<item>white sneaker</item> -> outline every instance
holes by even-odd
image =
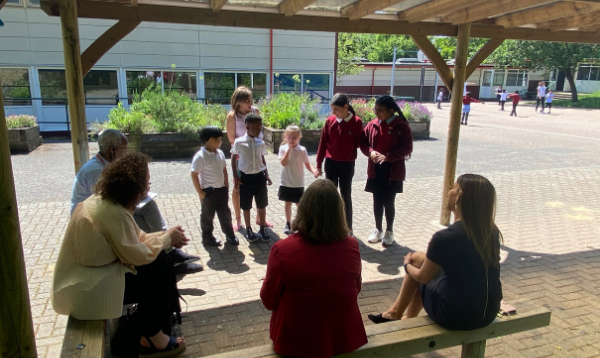
[[[377,243],[381,241],[382,241],[383,236],[383,232],[378,230],[379,229],[373,229],[373,230],[369,237],[368,238],[368,242],[371,243]]]
[[[392,231],[386,231],[383,237],[383,244],[386,245],[392,245],[394,242],[394,236]]]

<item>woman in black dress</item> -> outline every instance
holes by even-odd
[[[447,209],[453,211],[456,222],[447,228],[436,233],[429,244],[427,253],[417,252],[408,254],[405,258],[405,277],[398,299],[389,310],[379,315],[369,315],[369,319],[375,323],[417,317],[422,307],[436,323],[445,328],[455,330],[472,330],[487,326],[493,321],[499,311],[502,294],[500,278],[500,247],[502,240],[502,235],[494,222],[496,197],[495,188],[485,177],[473,174],[466,174],[459,177],[448,194]]]

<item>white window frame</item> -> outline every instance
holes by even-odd
[[[211,73],[234,73],[234,91],[238,86],[238,74],[251,74],[251,87],[254,88],[254,74],[265,74],[267,79],[266,84],[266,95],[270,95],[270,89],[271,87],[269,81],[269,72],[261,70],[246,70],[242,71],[228,70],[212,70],[210,69],[206,70],[199,70],[202,75],[201,86],[202,84],[202,96],[197,98],[205,98],[205,90],[204,75]]]

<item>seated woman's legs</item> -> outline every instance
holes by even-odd
[[[419,290],[419,283],[407,273],[404,278],[400,293],[396,301],[389,310],[383,313],[383,317],[389,319],[397,319],[412,318],[418,316],[419,313],[423,306],[421,296]],[[419,268],[422,264],[425,258],[425,253],[421,252],[415,252],[413,255],[413,266]]]

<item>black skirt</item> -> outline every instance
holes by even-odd
[[[372,179],[368,179],[366,184],[365,191],[372,193],[379,193],[383,192],[388,193],[403,193],[403,181],[389,180],[392,164],[389,162],[385,162],[381,164],[375,164],[375,172],[376,176]]]
[[[292,188],[284,186],[280,186],[278,194],[279,198],[280,201],[296,203],[297,204],[300,200],[303,195],[304,191],[304,187],[294,188]]]

